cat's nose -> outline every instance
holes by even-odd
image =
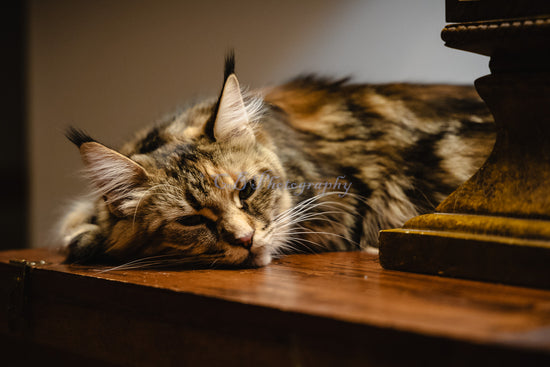
[[[251,232],[242,237],[238,238],[235,239],[235,243],[240,246],[244,247],[246,249],[250,249],[252,245],[253,239],[254,231]]]
[[[236,246],[239,246],[243,247],[248,250],[252,247],[253,241],[254,231],[252,231],[240,237],[237,237],[232,240],[231,243],[232,244]]]

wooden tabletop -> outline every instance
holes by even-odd
[[[106,267],[73,266],[61,264],[62,257],[48,249],[28,250],[0,252],[0,287],[11,288],[7,273],[13,274],[17,266],[12,260],[32,260],[32,298],[42,306],[34,312],[33,320],[48,319],[44,298],[54,299],[57,304],[85,304],[87,309],[98,307],[108,312],[114,308],[123,311],[131,308],[123,303],[132,303],[132,312],[159,313],[164,321],[179,323],[180,318],[199,323],[210,318],[218,324],[230,319],[233,326],[244,323],[234,320],[240,318],[265,328],[271,327],[316,329],[314,325],[336,325],[335,329],[350,328],[393,332],[429,340],[443,340],[469,345],[538,354],[538,357],[550,356],[550,291],[384,270],[379,264],[377,256],[359,252],[347,252],[288,256],[260,269],[221,270],[217,269],[189,270],[116,270],[104,271]],[[50,322],[32,328],[32,338],[52,340],[57,324]],[[69,339],[60,338],[59,343],[70,343]],[[303,325],[298,324],[304,319],[309,320]]]

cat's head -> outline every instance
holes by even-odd
[[[285,173],[268,140],[256,127],[261,115],[262,103],[258,98],[244,98],[235,75],[233,57],[226,59],[224,85],[217,101],[192,107],[170,123],[150,129],[118,151],[108,148],[77,130],[70,130],[68,136],[79,148],[87,173],[98,197],[99,216],[97,220],[102,232],[102,243],[79,244],[80,248],[69,249],[74,260],[79,261],[78,251],[99,258],[106,257],[120,262],[149,258],[153,264],[184,264],[261,266],[267,264],[285,239],[277,229],[284,225],[281,214],[291,206],[290,194],[276,183],[285,182]],[[96,246],[92,251],[82,251],[82,246]]]

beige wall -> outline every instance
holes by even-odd
[[[444,25],[444,0],[291,1],[287,0],[224,1],[128,0],[93,1],[57,0],[33,0],[30,7],[29,128],[31,180],[31,242],[33,246],[56,245],[51,236],[53,225],[61,212],[61,208],[85,188],[85,183],[77,175],[81,167],[77,150],[63,136],[63,129],[69,125],[80,127],[107,144],[116,145],[138,128],[184,105],[187,101],[216,93],[220,87],[224,52],[232,46],[237,50],[237,72],[242,83],[257,87],[281,81],[298,73],[314,71],[337,76],[353,75],[357,81],[371,82],[394,81],[458,82],[467,83],[488,72],[486,58],[444,48],[438,34]]]

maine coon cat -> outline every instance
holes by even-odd
[[[356,250],[377,246],[378,230],[400,226],[409,218],[431,210],[481,165],[493,146],[493,126],[490,115],[472,87],[460,86],[399,84],[363,85],[309,76],[299,77],[283,85],[255,93],[242,91],[234,71],[234,56],[226,57],[223,87],[219,97],[196,105],[162,123],[145,129],[118,150],[103,145],[80,130],[70,129],[66,135],[79,149],[93,192],[76,203],[64,219],[61,230],[69,263],[109,262],[134,267],[170,265],[215,266],[264,266],[276,257],[287,253]]]

